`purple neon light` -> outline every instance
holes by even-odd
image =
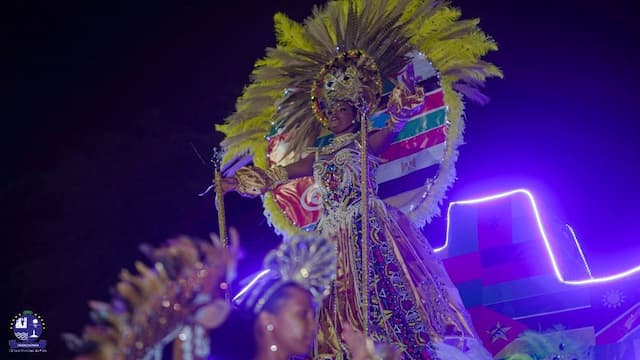
[[[527,189],[516,189],[510,191],[476,199],[457,201],[451,202],[448,207],[447,214],[447,223],[445,244],[441,247],[434,249],[434,251],[439,252],[445,249],[449,243],[449,239],[451,220],[451,210],[454,206],[467,205],[471,205],[488,202],[519,194],[523,194],[529,199],[540,235],[543,240],[551,265],[558,280],[562,283],[572,285],[584,285],[611,281],[623,278],[640,272],[640,264],[625,271],[606,276],[594,277],[591,272],[590,268],[574,231],[568,224],[566,225],[575,243],[588,274],[588,278],[579,280],[566,280],[563,276],[558,264],[549,239],[544,228],[534,197]]]
[[[232,301],[234,301],[234,302],[251,288],[258,280],[264,276],[269,272],[270,272],[270,269],[265,269],[259,273],[250,281],[248,285],[247,285],[243,288],[233,297]]]

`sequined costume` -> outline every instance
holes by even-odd
[[[378,158],[369,155],[369,222],[370,226],[369,249],[369,332],[374,341],[391,343],[403,350],[406,359],[423,359],[434,358],[433,342],[440,342],[447,338],[452,345],[464,348],[464,340],[476,337],[457,291],[422,233],[399,211],[386,204],[376,196],[377,185],[374,181]],[[323,212],[317,230],[336,241],[338,250],[338,277],[331,296],[325,300],[320,316],[320,333],[318,339],[318,359],[342,358],[342,350],[338,335],[341,331],[341,324],[347,322],[358,328],[363,324],[361,290],[361,257],[360,149],[356,134],[348,134],[335,138],[336,142],[347,140],[343,146],[330,153],[323,153],[322,149],[318,149],[314,166],[314,178],[322,190]]]

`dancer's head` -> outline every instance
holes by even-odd
[[[338,101],[331,108],[326,111],[328,120],[327,127],[332,133],[338,135],[357,131],[359,129],[358,114],[357,108],[348,101]]]
[[[348,103],[353,107],[354,118],[356,109],[366,116],[370,116],[375,112],[381,93],[382,87],[381,76],[376,63],[373,58],[360,50],[351,50],[340,54],[324,65],[314,79],[311,90],[311,106],[318,121],[335,133],[329,124],[332,115],[341,104]]]
[[[288,356],[306,354],[311,350],[317,325],[316,324],[315,309],[313,297],[309,291],[293,283],[282,287],[270,298],[261,311],[256,317],[254,325],[254,335],[259,349],[282,352],[282,356]]]

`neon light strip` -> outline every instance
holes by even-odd
[[[524,194],[529,199],[540,235],[543,240],[551,265],[558,280],[562,283],[572,285],[584,285],[611,281],[623,278],[640,272],[640,265],[618,273],[607,276],[595,277],[592,274],[580,245],[572,228],[567,225],[575,242],[588,274],[588,278],[580,280],[565,280],[560,270],[549,240],[543,226],[539,211],[533,196],[527,189],[516,189],[507,192],[476,199],[451,202],[448,207],[447,214],[447,224],[445,244],[441,247],[433,250],[437,252],[444,250],[448,246],[449,242],[451,219],[451,210],[453,206],[464,205],[472,205],[492,201],[519,194]]]
[[[258,280],[264,276],[270,271],[269,269],[265,269],[256,275],[250,282],[250,283],[243,288],[233,297],[232,301],[234,301],[234,302],[250,289]]]

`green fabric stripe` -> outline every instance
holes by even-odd
[[[414,119],[407,123],[402,130],[394,140],[393,142],[398,142],[412,137],[425,132],[429,130],[440,126],[444,124],[446,116],[446,112],[444,107],[440,109],[419,118]]]
[[[440,126],[444,124],[446,117],[446,108],[443,107],[439,109],[418,118],[416,118],[408,122],[403,129],[393,141],[394,143],[402,141]],[[318,138],[314,144],[315,147],[327,145],[333,137],[333,133],[325,136]],[[378,120],[383,117],[381,116],[376,118]],[[383,122],[387,120],[379,120]],[[387,117],[386,112],[384,115]]]

